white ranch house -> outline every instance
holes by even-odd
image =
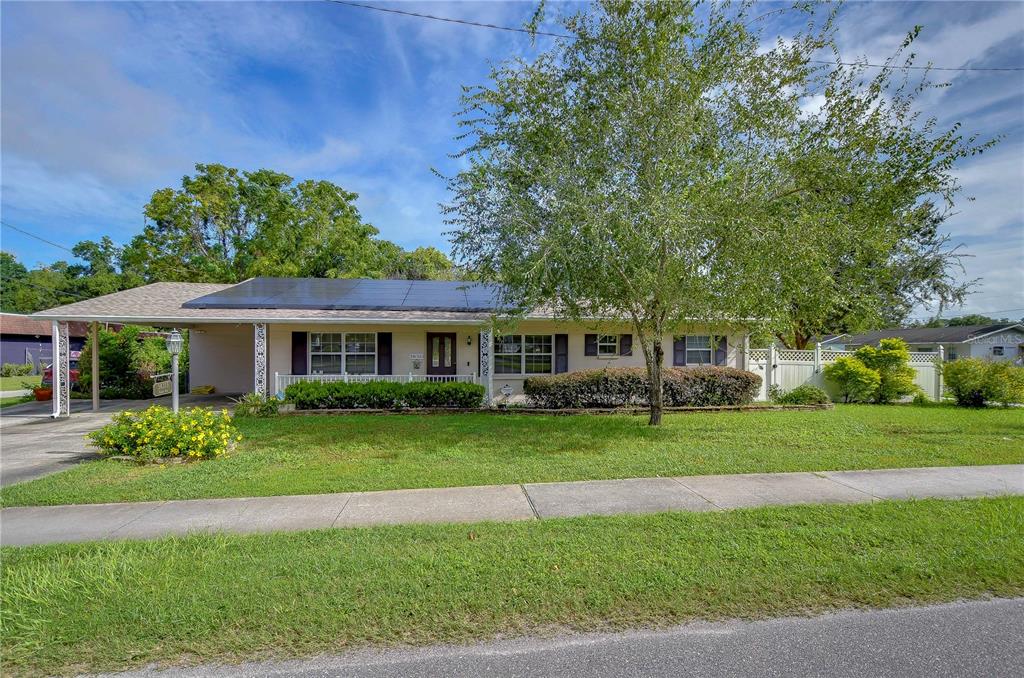
[[[461,381],[484,384],[489,403],[518,398],[526,377],[606,367],[644,367],[644,359],[628,325],[603,322],[567,323],[541,312],[528,315],[513,325],[500,321],[494,287],[477,283],[440,281],[256,278],[235,285],[200,283],[157,283],[39,312],[35,317],[53,321],[56,370],[53,414],[61,417],[69,412],[67,381],[67,328],[70,321],[113,322],[189,329],[189,386],[212,385],[219,394],[259,393],[280,395],[289,384],[302,380]],[[747,337],[737,323],[691,323],[662,339],[666,366],[721,365],[744,368]]]

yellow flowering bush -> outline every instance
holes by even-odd
[[[203,459],[212,458],[225,454],[241,437],[226,409],[216,413],[211,410],[198,407],[180,410],[177,415],[166,407],[154,405],[141,412],[127,411],[116,414],[109,425],[88,434],[88,438],[104,455],[126,455],[145,460],[169,457],[181,457],[191,459]]]

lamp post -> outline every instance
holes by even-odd
[[[166,347],[171,356],[172,378],[172,408],[174,413],[178,413],[179,407],[179,388],[178,365],[178,357],[181,351],[183,344],[183,340],[181,335],[175,328],[166,339]]]

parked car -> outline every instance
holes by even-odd
[[[81,351],[71,351],[69,354],[69,377],[73,389],[78,384],[80,375],[79,362]],[[45,367],[42,377],[42,385],[52,386],[53,382],[53,366],[52,363]]]

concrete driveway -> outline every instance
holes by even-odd
[[[113,400],[101,401],[100,412],[92,412],[90,400],[71,400],[71,417],[55,420],[51,418],[52,404],[48,402],[29,402],[0,410],[0,486],[10,485],[64,470],[77,463],[98,457],[85,440],[85,435],[109,422],[114,413],[125,410],[144,409],[154,404],[170,406],[170,397],[147,400]],[[180,400],[182,406],[226,407],[233,403],[225,396],[205,396],[183,395]]]

